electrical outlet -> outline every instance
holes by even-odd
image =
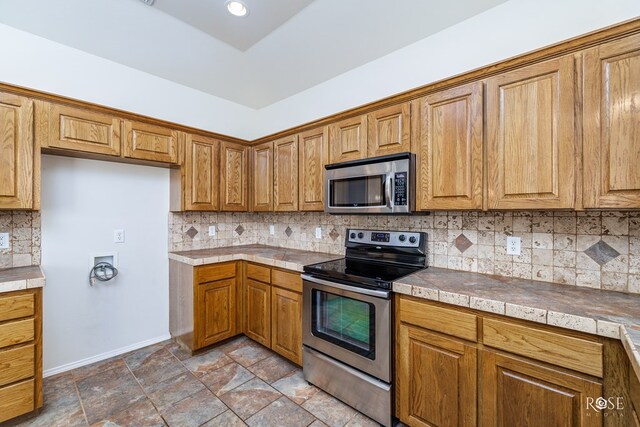
[[[322,231],[321,227],[316,227],[315,230],[315,235],[316,239],[321,239],[322,237]]]
[[[519,256],[521,253],[521,238],[519,237],[515,237],[511,236],[513,237],[507,237],[507,253],[508,255],[512,255]]]
[[[10,237],[9,233],[0,233],[0,249],[10,249]]]
[[[275,225],[269,225],[269,234],[271,235],[275,235]]]
[[[124,243],[125,241],[125,231],[122,229],[117,229],[115,230],[114,231],[114,243]]]
[[[214,225],[210,225],[208,229],[208,232],[209,236],[213,236],[212,237],[216,235],[216,226]]]

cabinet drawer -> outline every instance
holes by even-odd
[[[236,265],[235,261],[230,263],[216,264],[198,267],[197,268],[195,276],[197,283],[204,283],[226,279],[236,277]]]
[[[32,379],[9,386],[0,389],[0,422],[16,417],[34,410],[34,380]]]
[[[300,273],[287,272],[273,269],[272,272],[272,284],[279,287],[283,288],[288,289],[295,292],[302,292],[302,279]]]
[[[0,348],[2,348],[34,340],[34,319],[27,319],[19,321],[2,324],[0,326]]]
[[[477,318],[475,315],[441,307],[422,302],[414,301],[403,297],[400,300],[400,320],[405,323],[410,323],[431,330],[439,332],[471,341],[477,341]]]
[[[266,283],[271,283],[271,269],[267,267],[255,264],[247,264],[247,277],[252,279]]]
[[[34,344],[22,347],[1,351],[0,352],[0,387],[10,383],[25,379],[34,376],[35,364],[34,365],[35,349]]]
[[[485,345],[552,364],[599,377],[603,377],[603,351],[602,344],[575,337],[567,336],[526,326],[486,318],[483,322],[483,341]]]
[[[23,317],[33,316],[35,309],[35,302],[34,293],[25,294],[10,296],[4,296],[0,297],[0,322]]]

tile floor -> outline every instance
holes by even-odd
[[[145,427],[152,426],[188,427],[241,426],[316,427],[329,426],[336,427],[377,426],[379,425],[353,409],[304,381],[300,368],[266,348],[244,337],[239,337],[192,357],[172,341],[160,343],[49,378],[44,379],[44,406],[37,416],[29,415],[7,422],[7,426],[102,426],[106,427],[125,426]]]

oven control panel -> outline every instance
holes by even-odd
[[[407,247],[420,247],[421,234],[417,232],[391,231],[365,230],[351,229],[347,229],[347,237],[349,242],[384,246]]]
[[[394,206],[406,206],[408,201],[407,188],[407,172],[396,172],[394,182]]]

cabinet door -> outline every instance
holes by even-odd
[[[298,139],[296,135],[276,141],[274,145],[274,211],[298,211]]]
[[[121,120],[113,116],[96,112],[91,110],[76,108],[58,104],[53,104],[42,102],[36,106],[36,117],[39,123],[43,124],[43,128],[37,128],[36,138],[40,138],[42,147],[56,148],[91,153],[115,156],[120,156],[121,150]]]
[[[37,209],[34,203],[38,189],[34,184],[37,173],[34,165],[39,165],[39,153],[34,148],[33,127],[34,129],[33,100],[5,93],[0,93],[0,209]]]
[[[327,128],[324,127],[299,134],[299,211],[324,211],[324,205],[325,183],[324,174],[325,170],[324,167],[328,162],[328,153]]]
[[[194,350],[207,346],[233,336],[237,334],[237,311],[236,302],[237,294],[236,277],[212,282],[201,283],[196,285],[196,307],[195,318],[196,322],[195,329],[197,332],[196,342]]]
[[[247,187],[248,183],[247,176],[247,165],[248,147],[240,144],[226,142],[222,142],[221,147],[221,211],[247,211],[248,206]]]
[[[410,103],[405,103],[381,109],[373,112],[368,115],[368,140],[367,157],[373,157],[410,151]]]
[[[573,208],[575,203],[575,181],[576,141],[574,127],[574,61],[572,55],[522,68],[487,79],[487,116],[488,208],[493,209],[562,209]]]
[[[246,279],[246,329],[245,334],[252,339],[267,347],[271,346],[271,286],[251,279]]]
[[[252,178],[252,205],[253,211],[273,211],[273,189],[274,185],[273,174],[273,142],[268,142],[254,147],[252,161],[253,165],[252,169],[253,173]]]
[[[271,349],[299,365],[302,365],[302,294],[274,287],[273,286],[271,295],[272,305],[272,328],[271,332],[272,336]]]
[[[593,402],[603,394],[601,384],[573,375],[510,356],[487,351],[481,351],[481,390],[480,409],[481,425],[486,426],[508,427],[513,426],[534,426],[538,427],[567,426],[578,427],[601,426],[603,421],[600,412],[589,406],[587,402]]]
[[[640,35],[635,35],[585,51],[584,59],[584,187],[584,208],[640,208],[640,127]]]
[[[186,138],[185,148],[184,171],[185,187],[184,191],[185,197],[185,210],[198,211],[218,211],[219,201],[219,141],[201,136],[188,134]]]
[[[482,209],[483,149],[483,83],[477,82],[429,95],[421,100],[421,133],[420,154],[419,209],[427,210],[446,209],[453,210]]]
[[[400,324],[396,350],[398,355],[397,393],[399,417],[402,422],[412,426],[476,426],[476,369],[477,350],[473,347],[456,340],[433,334],[422,329]]]
[[[330,163],[334,163],[360,159],[366,158],[367,154],[367,115],[344,120],[340,122],[329,125]]]
[[[159,126],[138,122],[128,121],[124,121],[124,132],[125,138],[124,153],[124,157],[135,159],[153,161],[174,164],[178,164],[178,136],[179,132]]]

